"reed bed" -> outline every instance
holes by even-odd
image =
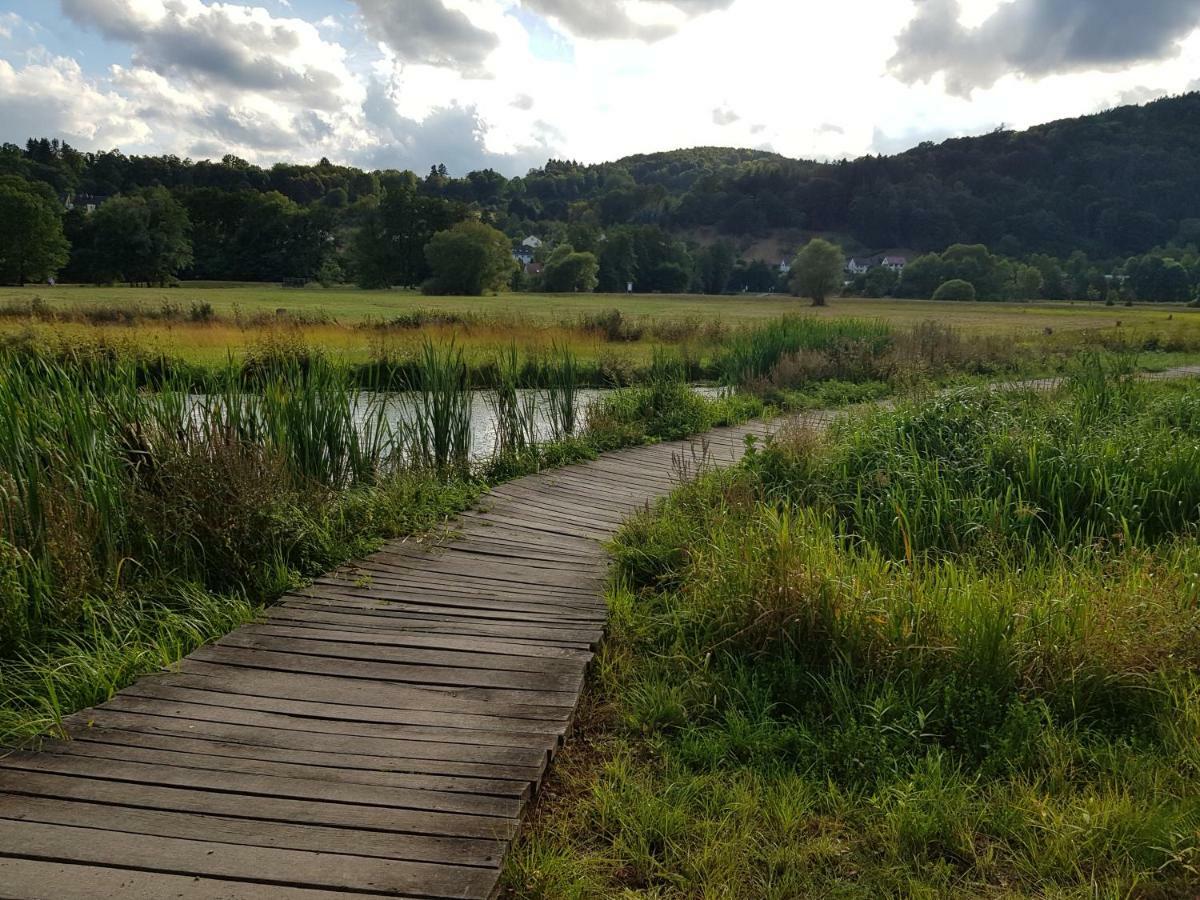
[[[1200,852],[1200,471],[1200,388],[1195,383],[1146,385],[1098,359],[1081,360],[1064,386],[1039,393],[971,391],[847,419],[825,435],[799,429],[752,453],[738,471],[708,474],[629,524],[614,546],[618,566],[610,639],[600,655],[592,707],[581,723],[587,746],[560,756],[561,781],[509,864],[508,882],[516,897],[618,896],[774,898],[819,896],[1044,897],[1191,896]]]

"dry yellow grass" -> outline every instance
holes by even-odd
[[[1138,333],[1200,337],[1200,311],[1166,306],[1109,307],[1090,303],[957,303],[884,299],[837,298],[827,308],[815,309],[800,300],[783,295],[753,296],[552,294],[506,294],[490,297],[428,297],[408,291],[363,291],[351,288],[290,290],[271,285],[188,285],[167,289],[73,286],[0,288],[0,309],[37,300],[63,313],[124,307],[156,311],[168,303],[186,312],[194,304],[210,304],[218,319],[208,323],[139,320],[136,324],[92,324],[70,321],[39,322],[17,316],[0,316],[0,336],[26,330],[42,337],[129,344],[206,363],[243,355],[262,343],[280,339],[294,340],[355,360],[367,359],[384,349],[399,355],[427,336],[442,340],[454,337],[469,350],[489,350],[512,341],[533,350],[568,343],[582,356],[595,357],[608,347],[634,359],[642,359],[659,336],[617,346],[578,329],[581,317],[615,309],[636,322],[719,322],[730,328],[791,313],[826,318],[848,316],[880,320],[902,327],[931,319],[963,330],[1023,337],[1047,333],[1121,328]],[[480,319],[465,325],[425,325],[420,328],[370,328],[367,323],[382,323],[416,311],[452,313]],[[289,317],[320,320],[320,324],[289,321]]]

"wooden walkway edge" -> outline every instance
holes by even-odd
[[[320,900],[345,897],[488,898],[496,894],[504,854],[571,723],[589,662],[604,629],[607,557],[602,544],[634,510],[663,495],[703,461],[720,466],[740,459],[747,435],[765,435],[768,425],[754,423],[711,431],[701,439],[634,448],[503,484],[460,519],[455,534],[432,551],[400,540],[281,599],[262,619],[196,651],[168,673],[144,677],[102,705],[69,717],[70,740],[0,757],[0,898],[69,900],[113,895],[127,900]]]

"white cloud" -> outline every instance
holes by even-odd
[[[315,26],[301,19],[274,17],[264,8],[220,3],[205,4],[197,0],[62,0],[64,10],[73,21],[133,47],[132,63],[164,75],[174,75],[203,86],[216,86],[273,95],[329,111],[362,97],[345,64],[343,47],[323,40]]]
[[[57,57],[18,68],[0,58],[0,122],[4,123],[4,140],[21,140],[33,136],[60,136],[75,144],[104,147],[148,137],[149,127],[137,117],[135,106],[117,92],[101,88],[84,76],[78,63],[72,59]]]
[[[0,43],[0,90],[0,140],[22,141],[30,135],[64,136],[80,146],[211,155],[233,152],[255,161],[333,159],[422,169],[441,161],[457,173],[488,165],[514,175],[552,155],[592,162],[661,149],[700,145],[768,146],[790,156],[831,158],[902,149],[922,139],[987,131],[1002,123],[1016,127],[1188,88],[1200,68],[1200,34],[1177,41],[1178,28],[1144,52],[1107,72],[1044,72],[1031,63],[1023,77],[1005,69],[977,79],[969,100],[953,91],[961,71],[930,56],[917,78],[910,67],[894,78],[888,62],[911,43],[909,26],[949,0],[844,0],[837,4],[784,4],[771,0],[499,0],[354,0],[356,7],[296,5],[284,16],[258,6],[202,0],[61,0],[70,20],[107,39],[106,45],[82,34],[75,61],[29,41]],[[956,29],[986,28],[1012,6],[1027,10],[1046,0],[960,0]],[[36,17],[19,24],[0,13],[0,27],[16,34],[39,24]],[[598,9],[618,18],[611,27],[587,25]]]

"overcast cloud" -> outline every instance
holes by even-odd
[[[944,74],[948,92],[968,97],[974,89],[990,87],[1009,72],[1032,77],[1073,71],[1114,70],[1178,55],[1180,42],[1200,27],[1200,3],[1195,0],[1014,0],[1001,5],[977,27],[966,27],[959,20],[963,9],[957,0],[920,0],[915,17],[900,35],[889,68],[900,80],[910,83]]]

